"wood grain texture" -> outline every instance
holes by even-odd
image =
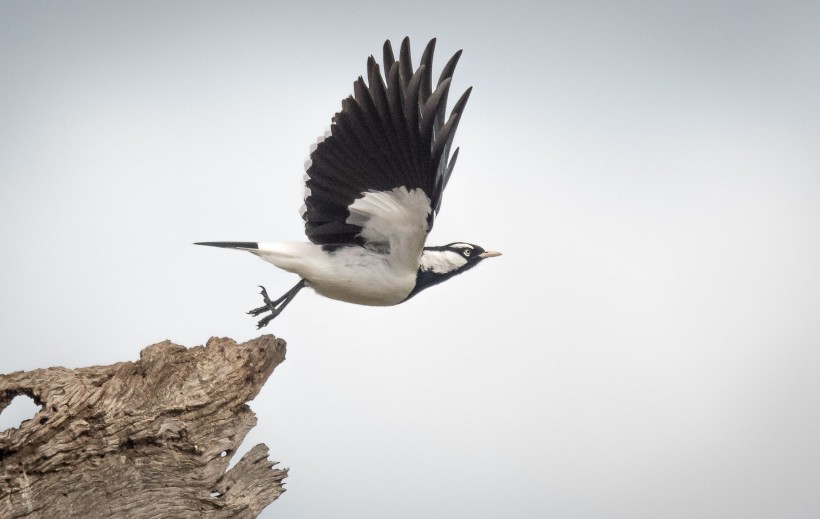
[[[19,427],[0,432],[0,518],[10,518],[220,518],[254,518],[284,491],[282,484],[288,469],[275,469],[264,444],[255,445],[231,470],[226,471],[233,454],[257,419],[246,403],[255,397],[276,366],[285,359],[285,342],[268,334],[242,344],[223,338],[211,338],[206,345],[187,349],[167,341],[144,348],[138,361],[75,369],[59,367],[0,375],[0,412],[20,393],[32,397],[43,409]]]

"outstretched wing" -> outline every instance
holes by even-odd
[[[435,39],[429,42],[415,71],[411,62],[409,38],[402,41],[399,60],[395,60],[390,40],[383,47],[385,78],[372,55],[367,62],[368,82],[360,76],[354,84],[354,95],[342,101],[342,110],[333,117],[330,130],[317,143],[306,164],[306,196],[302,214],[307,237],[314,243],[328,246],[358,244],[387,254],[399,247],[417,260],[441,203],[442,194],[457,158],[458,149],[450,156],[450,150],[459,119],[472,89],[465,91],[446,120],[446,104],[452,76],[461,53],[457,51],[444,68],[433,90],[431,69]]]

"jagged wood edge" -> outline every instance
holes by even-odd
[[[254,518],[284,491],[282,484],[288,469],[274,469],[265,444],[256,445],[230,470],[226,472],[231,457],[257,419],[246,403],[255,397],[276,366],[285,359],[286,341],[265,335],[240,345],[228,338],[211,338],[206,345],[187,349],[167,341],[144,348],[138,361],[74,369],[59,367],[0,375],[0,412],[17,394],[30,395],[42,409],[18,428],[0,432],[0,518],[98,517],[138,519],[152,517]]]

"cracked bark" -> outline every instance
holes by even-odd
[[[0,412],[16,395],[29,395],[42,409],[18,428],[0,431],[0,518],[104,517],[109,518],[254,518],[284,491],[282,484],[288,469],[278,469],[267,459],[268,449],[263,443],[255,446],[232,468],[226,472],[231,457],[257,419],[246,403],[255,397],[276,366],[285,359],[285,341],[267,334],[238,346],[232,339],[211,338],[206,345],[187,349],[167,341],[144,348],[138,361],[75,369],[51,368],[0,375]]]

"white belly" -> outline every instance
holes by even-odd
[[[411,270],[405,267],[399,267],[390,261],[390,257],[358,248],[341,249],[329,256],[318,246],[310,243],[264,244],[259,243],[259,250],[250,251],[282,269],[298,274],[319,294],[329,298],[362,305],[381,306],[395,305],[403,301],[415,287],[417,269]]]
[[[313,288],[316,292],[326,297],[357,304],[376,306],[388,306],[398,304],[406,298],[415,286],[415,276],[406,276],[401,279],[393,277],[388,280],[368,272],[353,270],[349,276],[336,276],[329,278],[319,275],[307,280],[309,286]]]

